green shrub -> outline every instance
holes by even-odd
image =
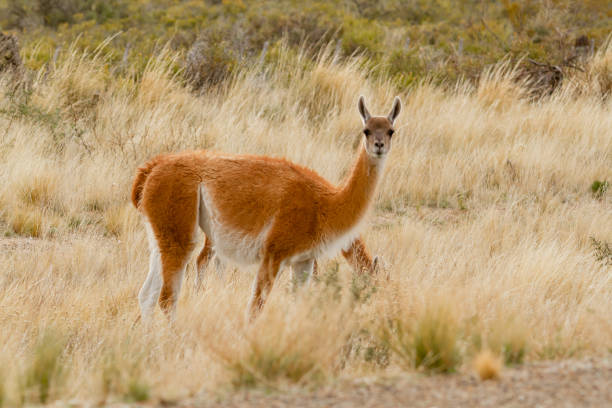
[[[184,70],[184,75],[187,81],[192,85],[193,89],[198,91],[219,84],[229,76],[239,64],[242,57],[247,57],[240,55],[240,50],[248,50],[248,44],[238,45],[238,40],[234,34],[228,30],[217,30],[211,29],[203,32],[194,43],[188,53],[186,58]]]
[[[342,43],[344,50],[347,54],[351,54],[357,51],[365,51],[371,54],[375,54],[382,51],[382,45],[384,38],[384,33],[380,25],[375,21],[371,21],[361,18],[348,18],[343,22],[342,29]]]
[[[382,342],[387,345],[396,357],[407,367],[421,369],[429,373],[453,373],[461,361],[461,354],[459,348],[459,332],[457,324],[448,308],[440,306],[431,306],[425,310],[413,320],[394,319],[383,327],[381,335]]]
[[[150,387],[146,384],[136,380],[133,380],[129,383],[127,392],[125,397],[127,402],[142,402],[148,400],[150,397]]]
[[[609,188],[609,182],[604,180],[605,181],[595,180],[591,185],[591,191],[594,197],[599,199],[603,197],[608,190]]]
[[[272,44],[282,40],[294,51],[304,48],[312,50],[314,55],[329,43],[341,40],[344,56],[360,50],[376,74],[385,74],[389,69],[399,87],[407,87],[416,79],[430,77],[439,82],[464,77],[475,80],[483,68],[508,54],[514,59],[525,55],[557,66],[575,53],[575,39],[582,35],[596,47],[601,47],[609,33],[611,15],[606,1],[573,2],[562,0],[548,4],[540,0],[475,3],[471,0],[457,2],[416,0],[410,2],[362,0],[346,2],[340,0],[307,2],[239,0],[208,2],[161,0],[136,2],[129,0],[7,0],[0,4],[0,27],[19,30],[20,42],[25,45],[24,57],[31,68],[39,68],[48,62],[58,45],[66,46],[78,39],[79,48],[94,49],[107,38],[123,32],[105,47],[112,62],[120,62],[128,42],[135,47],[128,59],[141,71],[150,56],[156,54],[165,43],[189,56],[184,66],[190,79],[204,83],[198,89],[224,80],[241,63],[255,63],[265,43]],[[600,76],[603,94],[610,90],[604,75]],[[195,54],[188,52],[197,37],[208,39],[196,41]],[[28,59],[34,48],[36,60]],[[560,36],[554,33],[577,33]],[[541,13],[545,6],[548,13]]]
[[[508,341],[503,344],[502,349],[502,357],[503,355],[505,365],[519,365],[523,363],[526,355],[526,346],[525,342]]]
[[[37,0],[36,10],[42,17],[44,24],[51,27],[56,27],[63,23],[72,23],[73,21],[72,15],[79,11],[79,2],[75,0]]]

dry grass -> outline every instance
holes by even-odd
[[[473,363],[474,369],[482,381],[483,380],[492,380],[499,379],[502,366],[502,362],[499,356],[497,356],[489,350],[483,350],[476,355]]]
[[[549,98],[532,104],[521,97],[527,93],[512,81],[513,69],[504,65],[491,70],[477,87],[463,83],[448,91],[423,83],[401,95],[405,103],[386,173],[363,235],[373,252],[383,257],[390,280],[356,282],[343,261],[323,261],[321,279],[302,293],[293,293],[286,273],[281,277],[261,318],[251,327],[243,319],[254,270],[227,269],[222,279],[210,272],[201,291],[193,287],[194,264],[190,263],[174,327],[159,314],[151,327],[131,326],[137,314],[137,292],[146,275],[148,256],[146,237],[137,212],[127,203],[134,168],[155,153],[197,148],[280,156],[309,166],[336,183],[342,178],[354,157],[361,128],[355,101],[363,93],[375,113],[388,108],[396,91],[382,79],[371,79],[358,60],[337,64],[324,54],[314,66],[292,54],[280,55],[278,65],[265,72],[244,70],[226,86],[195,97],[172,76],[166,53],[152,62],[139,80],[111,78],[102,58],[82,57],[72,50],[60,56],[56,70],[35,76],[26,91],[12,92],[8,77],[0,80],[0,232],[8,238],[0,240],[0,336],[1,398],[8,404],[58,399],[117,400],[170,399],[237,386],[281,387],[291,383],[314,385],[332,378],[383,374],[398,370],[461,371],[480,349],[489,349],[510,365],[527,360],[608,354],[612,348],[612,275],[609,263],[597,259],[591,237],[604,244],[612,242],[611,193],[592,194],[591,183],[612,180],[612,99],[601,97],[603,84],[612,71],[612,47],[592,60],[598,83],[575,89],[578,78]],[[52,356],[40,363],[47,374],[32,375],[37,353],[46,358],[48,348]],[[54,333],[53,344],[45,345],[46,333]]]

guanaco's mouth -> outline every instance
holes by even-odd
[[[372,157],[374,159],[381,159],[385,157],[386,156],[386,152],[382,151],[375,151],[371,153],[370,152],[370,157]]]

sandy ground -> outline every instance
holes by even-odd
[[[400,406],[421,407],[612,407],[612,358],[525,364],[521,367],[504,369],[500,380],[482,382],[471,374],[459,374],[447,376],[430,376],[414,375],[372,382],[363,381],[338,383],[315,391],[293,390],[266,393],[259,390],[243,391],[223,397],[214,398],[205,395],[177,404],[182,407],[313,407],[396,407]]]

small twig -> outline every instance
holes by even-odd
[[[527,58],[528,61],[533,64],[537,66],[550,67],[550,64],[546,63],[542,63],[534,60],[530,58]]]
[[[582,72],[584,72],[586,71],[582,68],[574,64],[567,63],[562,65],[569,68],[575,69]]]
[[[527,58],[528,61],[533,64],[537,66],[544,67],[548,68],[552,70],[562,71],[561,67],[566,67],[578,70],[585,73],[584,69],[574,64],[573,64],[569,62],[576,58],[572,57],[562,62],[561,65],[552,65],[548,63],[542,63],[534,60],[530,58]]]
[[[128,43],[126,47],[123,55],[121,65],[123,70],[124,69],[128,66],[128,59],[131,46],[131,43]]]
[[[337,61],[341,55],[342,47],[342,39],[339,39],[336,44],[334,55],[334,61]]]
[[[5,145],[5,141],[8,135],[13,123],[15,117],[16,116],[12,115],[11,116],[2,138],[2,145]]]
[[[265,56],[266,56],[269,45],[269,41],[265,41],[259,58],[258,65],[262,66],[265,60]]]
[[[57,46],[55,50],[52,59],[52,65],[54,69],[55,69],[58,57],[62,47],[61,46]]]

